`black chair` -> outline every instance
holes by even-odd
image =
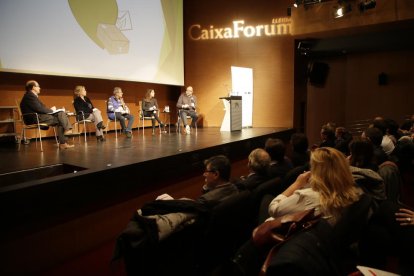
[[[197,264],[197,275],[209,274],[215,267],[232,257],[240,246],[250,237],[254,226],[252,223],[253,218],[251,195],[251,191],[244,191],[236,195],[232,196],[219,204],[212,209],[211,216],[200,237],[200,241],[196,248]]]

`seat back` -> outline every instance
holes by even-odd
[[[398,167],[395,163],[390,161],[386,161],[379,166],[378,173],[382,178],[384,181],[387,199],[392,201],[396,203],[399,202],[400,197],[400,193],[402,185],[402,179]]]
[[[218,264],[234,255],[237,250],[245,241],[249,239],[253,229],[251,214],[252,205],[251,202],[251,191],[244,191],[228,198],[214,207],[211,212],[211,216],[209,221],[206,226],[199,245],[198,250],[199,269],[202,271],[208,271]]]

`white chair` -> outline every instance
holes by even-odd
[[[35,129],[36,137],[35,139],[36,143],[36,147],[37,145],[37,139],[39,136],[40,145],[40,149],[43,153],[42,136],[41,130],[48,130],[50,126],[53,127],[55,139],[58,146],[59,146],[59,142],[57,136],[56,130],[56,126],[45,124],[47,123],[40,123],[39,121],[39,117],[38,113],[30,113],[22,114],[22,112],[20,106],[20,101],[16,101],[16,106],[18,107],[18,111],[22,126],[21,137],[25,143],[27,139],[26,134],[26,130],[29,129]],[[32,117],[35,116],[36,120],[35,119],[36,123],[32,124],[26,124],[24,120],[24,118]]]
[[[114,122],[114,126],[116,139],[117,139],[117,123],[116,116],[114,116],[114,120],[110,119],[107,115],[107,121],[106,125],[105,134],[107,135],[108,130],[109,128],[109,124],[110,122]],[[108,106],[108,101],[105,101],[106,105],[107,106]],[[107,107],[107,112],[108,112],[108,108]]]

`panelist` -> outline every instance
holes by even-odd
[[[155,97],[155,90],[153,89],[147,89],[147,91],[143,100],[142,105],[143,115],[146,117],[152,117],[152,125],[153,133],[154,135],[155,120],[157,121],[163,130],[164,132],[164,125],[159,118],[158,113],[159,109],[158,105],[157,100]]]
[[[191,126],[194,127],[197,121],[198,117],[196,112],[197,100],[196,96],[193,95],[193,88],[190,86],[188,86],[185,92],[181,94],[178,100],[176,105],[179,110],[180,121],[181,120],[182,121],[185,128],[186,133],[189,134],[191,133],[191,129],[187,121],[187,116],[190,116],[192,120],[191,122]]]
[[[108,118],[112,120],[116,120],[120,122],[121,126],[121,130],[128,138],[132,138],[132,127],[134,120],[134,115],[130,114],[130,110],[123,100],[123,93],[121,87],[115,87],[113,93],[114,95],[110,97],[108,101],[107,112]],[[124,122],[128,119],[128,125]]]
[[[96,130],[95,134],[98,142],[102,142],[106,140],[103,135],[103,129],[105,129],[105,124],[104,126],[102,116],[100,110],[94,107],[90,99],[86,95],[87,93],[85,87],[80,85],[75,87],[74,92],[74,106],[76,113],[77,119],[78,121],[83,120],[90,120],[94,122]]]
[[[66,136],[70,136],[77,135],[72,132],[72,126],[69,121],[66,113],[62,110],[56,109],[55,105],[54,107],[49,108],[44,105],[39,98],[39,96],[41,89],[37,81],[33,80],[29,80],[26,84],[26,92],[23,97],[20,104],[22,115],[29,114],[23,117],[24,123],[27,124],[31,124],[44,123],[52,126],[56,125],[58,132],[59,148],[62,149],[72,148],[75,146],[72,144],[68,144]],[[39,114],[38,115],[39,122],[37,122],[37,118],[35,113]]]

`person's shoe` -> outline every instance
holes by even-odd
[[[132,136],[132,132],[130,131],[126,131],[125,133],[127,137],[127,138],[131,138]]]
[[[70,130],[66,130],[64,133],[65,136],[79,136],[80,134],[81,133],[76,133],[71,130],[73,129],[68,129]]]
[[[190,126],[188,124],[185,128],[185,130],[186,134],[190,134],[191,132]]]
[[[107,140],[102,136],[96,136],[98,142],[103,142]]]
[[[74,146],[73,144],[63,143],[64,144],[59,144],[59,148],[62,150],[70,148],[73,148]]]
[[[72,129],[68,129],[70,130],[65,130],[64,133],[65,136],[69,136],[72,135],[73,131],[72,133]]]
[[[102,129],[102,130],[106,129],[106,127],[103,123],[102,121],[98,123],[97,126],[98,129]]]

